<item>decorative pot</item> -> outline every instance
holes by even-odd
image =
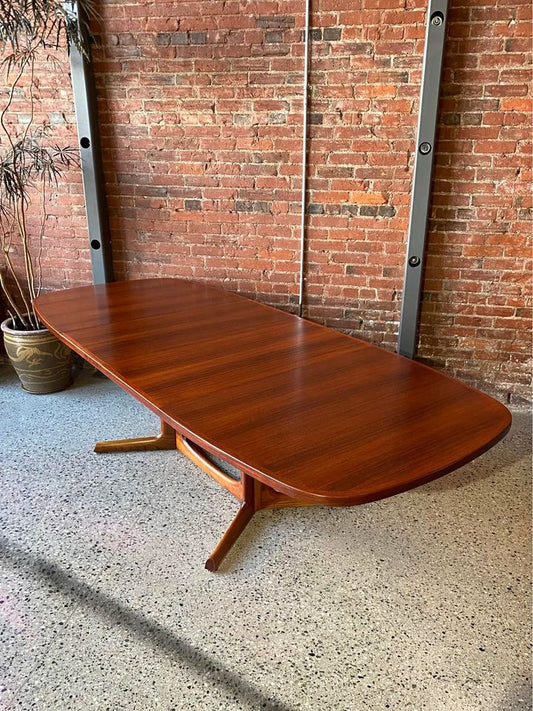
[[[0,324],[4,335],[4,345],[9,358],[21,382],[23,389],[31,393],[52,393],[63,389],[70,385],[72,377],[72,351],[45,328],[31,331],[16,330],[11,327],[12,319],[8,318]]]

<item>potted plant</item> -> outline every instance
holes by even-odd
[[[0,246],[3,263],[0,267],[0,288],[9,317],[1,324],[6,351],[20,378],[23,388],[31,392],[53,392],[64,388],[71,382],[72,352],[59,341],[40,323],[32,305],[42,286],[40,276],[40,250],[46,222],[49,192],[71,166],[79,163],[77,149],[55,143],[50,125],[37,119],[39,106],[38,73],[45,66],[53,69],[61,52],[66,53],[73,44],[86,55],[85,33],[71,7],[58,0],[11,0],[0,4],[0,67],[5,79],[4,89],[0,94]],[[32,217],[39,210],[39,227],[31,232],[28,217],[31,202]],[[87,16],[92,13],[92,1],[78,0],[79,10]],[[21,124],[17,110],[17,100],[21,95],[24,101],[25,121]]]

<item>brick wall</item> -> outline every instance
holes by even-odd
[[[165,275],[208,280],[294,312],[298,294],[298,269],[302,122],[303,4],[290,0],[190,0],[146,2],[117,0],[103,2],[94,56],[115,267],[118,279]],[[421,327],[420,358],[506,399],[529,398],[530,198],[529,68],[530,4],[519,0],[451,0]],[[403,274],[425,25],[425,4],[415,0],[314,0],[310,84],[309,180],[305,315],[393,350],[396,344]],[[45,279],[52,286],[90,281],[79,176],[73,176],[51,210],[50,235],[44,250]],[[72,108],[66,95],[64,113],[58,112],[56,95],[54,114],[64,132],[72,131]]]

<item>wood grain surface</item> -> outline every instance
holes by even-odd
[[[353,505],[383,498],[410,489],[453,470],[483,453],[506,434],[512,416],[504,406],[488,396],[416,362],[319,325],[205,284],[173,279],[150,279],[84,287],[42,295],[34,302],[41,320],[63,341],[150,408],[179,433],[281,493],[314,504]]]

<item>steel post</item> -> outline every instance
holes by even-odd
[[[427,226],[431,196],[437,114],[446,28],[448,1],[444,0],[430,0],[427,16],[427,21],[416,147],[416,153],[413,178],[404,285],[398,343],[398,350],[400,354],[413,358],[416,350],[423,271],[425,259]]]
[[[70,64],[80,151],[83,182],[89,238],[89,243],[93,280],[95,284],[108,282],[114,280],[111,247],[109,232],[98,124],[96,95],[93,75],[89,57],[84,56],[75,46],[70,46]],[[80,17],[80,11],[77,1],[68,2],[64,5],[75,18],[84,32],[84,18]],[[86,41],[87,51],[90,52],[89,42]]]

